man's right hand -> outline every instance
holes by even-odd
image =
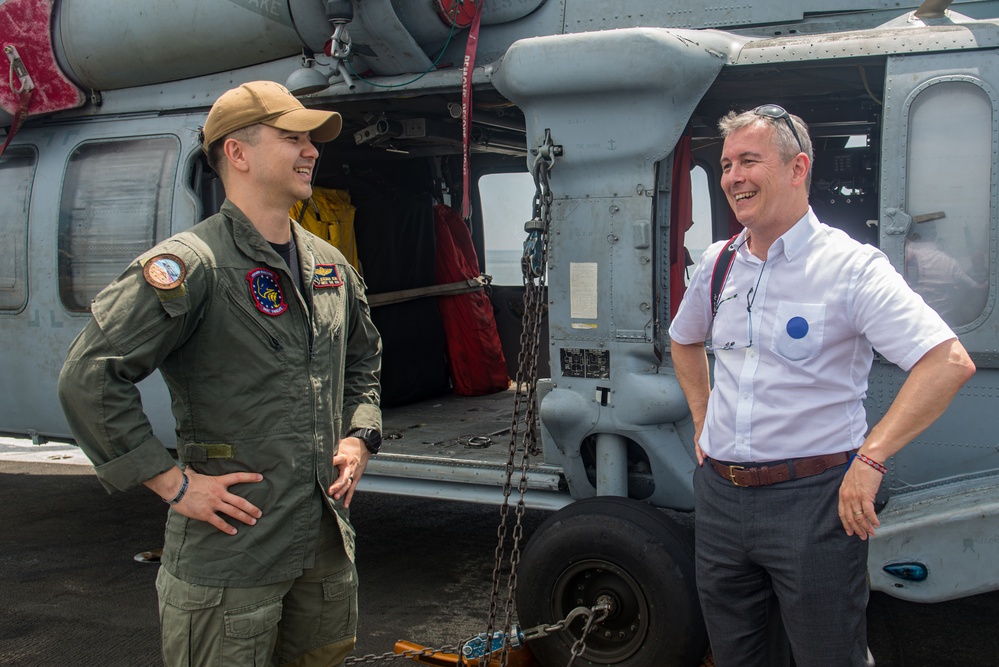
[[[263,480],[263,476],[257,473],[240,472],[218,476],[202,475],[189,468],[183,472],[188,476],[188,489],[180,501],[172,506],[174,510],[187,517],[209,523],[221,531],[230,535],[236,535],[237,529],[225,521],[220,515],[225,515],[248,525],[254,525],[262,515],[260,510],[244,498],[229,492],[228,487],[238,484],[259,482]],[[181,487],[183,476],[178,469],[172,469],[149,480],[144,484],[165,499],[173,498]]]

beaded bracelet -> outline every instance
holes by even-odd
[[[165,501],[171,506],[176,505],[182,500],[188,488],[189,483],[189,479],[182,470],[183,481],[181,486],[174,498]]]
[[[855,457],[875,469],[883,475],[887,473],[887,469],[886,466],[858,452],[855,455]]]

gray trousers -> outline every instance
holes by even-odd
[[[695,471],[695,548],[697,587],[716,667],[740,667],[788,665],[787,641],[798,667],[864,667],[869,664],[866,638],[867,572],[868,542],[846,535],[838,516],[838,492],[846,466],[838,466],[815,476],[762,487],[740,488],[718,475],[707,462]]]

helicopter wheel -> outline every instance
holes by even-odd
[[[587,634],[580,664],[625,667],[695,667],[704,658],[708,645],[694,581],[692,538],[665,514],[644,502],[618,497],[598,497],[578,501],[555,513],[537,530],[525,548],[519,567],[517,594],[518,617],[523,628],[555,623],[565,618],[573,608],[605,602],[611,606],[608,616]],[[572,654],[572,647],[583,631],[585,619],[576,619],[567,628],[530,642],[529,647],[542,666],[564,667]]]

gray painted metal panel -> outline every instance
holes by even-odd
[[[898,271],[903,272],[905,259],[906,217],[927,211],[906,212],[905,205],[908,185],[906,168],[908,147],[910,141],[909,118],[912,101],[929,86],[954,81],[963,81],[979,87],[989,97],[993,106],[991,139],[992,143],[990,226],[990,248],[986,249],[992,257],[990,266],[995,267],[999,243],[999,51],[991,50],[986,52],[937,54],[914,57],[893,57],[889,59],[885,95],[885,131],[883,136],[881,210],[881,246]],[[988,304],[980,317],[966,326],[956,328],[963,344],[973,355],[978,366],[998,367],[994,357],[997,351],[995,328],[999,320],[995,305],[999,285],[994,267],[990,276]]]
[[[502,487],[505,479],[506,469],[505,462],[495,458],[491,460],[459,460],[452,458],[390,453],[386,453],[370,460],[364,474],[373,473],[381,476],[434,481],[444,481]],[[535,465],[530,470],[528,481],[528,489],[556,492],[560,491],[560,469],[551,466]],[[514,485],[519,477],[519,473],[514,474]]]
[[[70,438],[68,427],[56,400],[56,382],[69,345],[88,320],[90,315],[70,312],[60,303],[59,292],[57,234],[60,211],[60,191],[68,158],[80,144],[90,141],[141,136],[172,135],[181,143],[179,170],[199,149],[196,129],[202,121],[201,115],[190,118],[152,116],[119,121],[79,123],[71,128],[44,126],[25,127],[18,135],[17,145],[27,144],[37,147],[39,158],[30,208],[28,285],[29,299],[27,307],[19,313],[0,316],[7,351],[0,365],[0,375],[11,389],[0,404],[0,430],[63,439]],[[166,386],[156,373],[139,385],[147,412],[158,436],[169,444],[176,439]],[[175,178],[171,229],[178,231],[197,221],[200,211],[183,178]]]
[[[999,586],[996,564],[999,560],[999,474],[988,478],[970,480],[896,498],[880,515],[882,526],[871,542],[868,563],[871,587],[903,599],[921,602],[939,602],[994,590]],[[902,563],[920,563],[928,567],[928,577],[923,581],[912,581],[893,576],[884,570],[884,566]]]
[[[265,62],[300,52],[302,43],[293,25],[287,2],[252,3],[245,0],[178,2],[159,2],[135,4],[110,3],[105,0],[75,0],[59,3],[53,33],[53,41],[57,56],[69,74],[86,88],[105,90],[187,78]]]
[[[778,24],[794,22],[815,14],[834,14],[847,15],[851,12],[865,12],[885,10],[899,14],[919,6],[919,2],[901,4],[892,0],[767,0],[753,2],[734,2],[730,0],[695,2],[687,0],[663,0],[653,3],[638,3],[628,0],[567,0],[565,16],[565,32],[579,32],[650,25],[674,28],[732,28],[750,25]],[[954,8],[958,9],[962,3],[953,3]]]
[[[654,165],[671,151],[698,101],[739,44],[739,39],[723,33],[638,28],[583,35],[560,35],[522,40],[513,45],[492,80],[496,88],[525,112],[528,146],[540,146],[546,129],[551,129],[555,142],[565,147],[565,156],[560,158],[552,176],[556,199],[598,197],[645,198],[646,191],[654,188]],[[648,218],[647,207],[651,200],[643,200],[637,220]]]
[[[541,413],[546,450],[556,446],[561,452],[574,498],[595,494],[578,451],[586,438],[603,434],[621,435],[641,448],[649,458],[655,480],[651,503],[683,509],[691,508],[692,453],[675,438],[664,438],[660,426],[687,418],[688,409],[672,374],[658,373],[652,342],[654,315],[652,245],[652,195],[656,187],[656,164],[670,153],[696,105],[739,42],[723,34],[631,28],[585,35],[567,35],[524,40],[513,45],[494,79],[495,86],[525,112],[529,146],[539,146],[546,130],[565,151],[555,162],[550,181],[555,198],[550,241],[549,278],[552,390],[542,400]],[[610,361],[608,368],[592,377],[585,370],[565,368],[564,356],[595,354]]]
[[[467,483],[448,481],[433,481],[383,476],[376,472],[365,474],[357,487],[363,491],[421,498],[436,498],[444,500],[454,500],[489,505],[500,505],[504,499],[502,488],[494,486],[481,486]],[[566,493],[559,493],[535,490],[527,490],[524,495],[524,503],[527,508],[555,511],[571,503],[573,499]]]
[[[995,445],[999,424],[993,388],[997,377],[994,296],[996,291],[997,189],[996,143],[999,139],[999,99],[991,93],[993,109],[990,238],[991,272],[989,305],[977,321],[956,329],[980,370],[960,392],[946,412],[920,436],[888,461],[889,472],[879,498],[888,503],[880,515],[882,526],[871,543],[869,570],[872,587],[902,598],[926,602],[947,600],[999,588],[999,545],[994,538],[999,530],[999,505],[995,500],[999,482],[999,447]],[[908,121],[913,99],[928,86],[959,79],[995,92],[999,79],[996,51],[889,56],[885,87],[881,165],[881,246],[898,271],[904,272],[908,213],[904,205],[908,186],[907,155],[913,140]],[[871,425],[882,418],[908,375],[893,365],[877,358],[871,373],[866,406]],[[884,571],[885,564],[917,562],[929,567],[929,577],[923,582],[905,581]]]
[[[924,26],[920,23],[904,23],[893,24],[875,31],[860,31],[822,35],[793,35],[749,42],[741,50],[733,64],[746,65],[815,60],[830,60],[863,56],[878,56],[909,53],[924,53],[948,50],[993,48],[999,45],[999,23],[993,20],[974,22],[970,21],[941,26]]]
[[[361,47],[358,52],[377,75],[390,75],[422,72],[432,68],[432,61],[423,50],[412,33],[406,27],[393,8],[391,0],[365,0],[365,11],[356,11],[354,20],[349,27],[352,38]]]
[[[999,415],[994,408],[997,396],[994,388],[997,371],[993,369],[980,369],[977,373],[959,393],[949,409],[932,425],[911,443],[887,462],[889,470],[884,485],[885,499],[891,498],[889,508],[896,497],[938,486],[944,481],[979,474],[999,474],[999,446],[996,435],[999,431]],[[869,424],[873,424],[882,417],[908,374],[888,362],[876,361],[871,373],[866,404]]]

